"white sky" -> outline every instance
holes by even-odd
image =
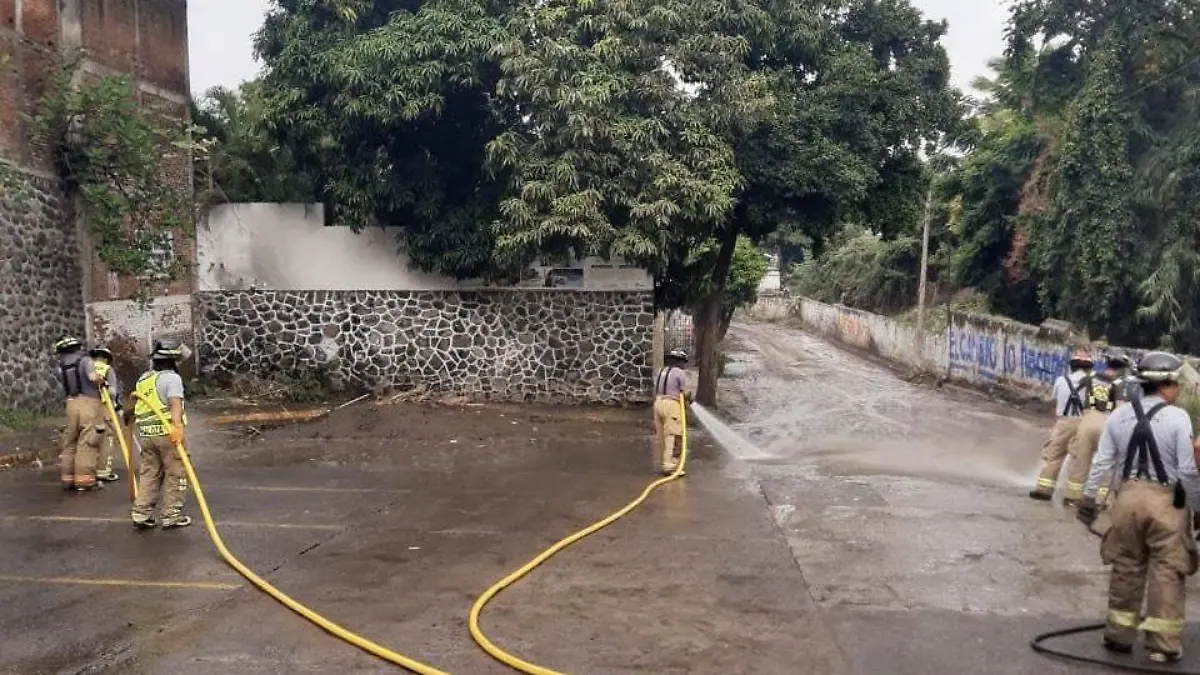
[[[260,26],[270,0],[190,0],[189,5],[190,71],[193,94],[199,94],[214,86],[236,87],[239,83],[256,75],[260,67],[252,57],[252,35]],[[944,40],[952,63],[955,84],[964,90],[975,77],[987,73],[986,62],[1001,53],[1003,29],[1007,13],[1005,0],[911,0],[930,18],[946,18],[950,25],[948,35]]]

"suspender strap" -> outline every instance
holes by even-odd
[[[1161,484],[1167,485],[1169,481],[1150,423],[1151,419],[1168,404],[1161,402],[1148,411],[1144,410],[1140,397],[1130,401],[1138,421],[1129,442],[1123,469],[1123,477],[1152,478]],[[1156,476],[1151,476],[1151,463]],[[1136,473],[1133,474],[1136,462]]]
[[[1072,384],[1070,378],[1067,376],[1067,382],[1070,393],[1067,403],[1063,411],[1063,415],[1070,417],[1083,415],[1084,403],[1080,394],[1090,388],[1091,380],[1091,376],[1085,376],[1080,382],[1077,388]]]
[[[660,395],[664,396],[667,394],[666,390],[670,374],[674,367],[670,366],[665,366],[660,372],[656,382],[655,391],[656,395]]]

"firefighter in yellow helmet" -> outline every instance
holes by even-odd
[[[1132,365],[1130,358],[1122,352],[1114,351],[1105,355],[1104,367],[1089,375],[1085,387],[1088,399],[1076,434],[1069,448],[1067,491],[1063,505],[1074,506],[1079,501],[1106,422],[1111,412],[1126,398],[1127,379]],[[1103,506],[1106,502],[1109,490],[1107,483],[1100,485],[1097,495],[1097,503]]]
[[[115,410],[119,417],[122,411],[120,383],[112,366],[114,360],[112,352],[105,345],[96,345],[89,353],[96,373],[104,382]],[[114,447],[116,443],[116,435],[122,433],[121,429],[113,428],[112,423],[108,418],[107,411],[101,411],[108,429],[107,437],[103,440],[96,472],[97,481],[111,482],[119,480],[119,476],[114,469]]]
[[[1030,498],[1043,501],[1050,501],[1058,481],[1058,477],[1072,442],[1078,430],[1088,400],[1087,385],[1088,375],[1093,363],[1091,355],[1083,351],[1075,351],[1069,362],[1069,373],[1058,377],[1053,386],[1056,421],[1049,437],[1044,443],[1042,451],[1043,466],[1034,489],[1029,494]]]
[[[73,336],[66,336],[55,342],[55,350],[58,356],[57,377],[64,389],[67,423],[61,435],[60,471],[62,486],[67,490],[86,491],[100,487],[96,477],[98,456],[106,430],[99,393],[103,380],[96,372],[91,358],[85,353],[83,342]]]
[[[1188,505],[1200,496],[1200,475],[1196,464],[1192,424],[1188,413],[1174,404],[1180,392],[1179,376],[1184,363],[1176,356],[1162,352],[1146,353],[1137,366],[1142,391],[1108,417],[1077,513],[1079,519],[1090,526],[1097,517],[1096,495],[1106,473],[1114,469],[1121,478],[1111,510],[1112,524],[1101,544],[1101,559],[1112,567],[1109,589],[1107,626],[1103,639],[1105,648],[1119,652],[1131,652],[1139,631],[1144,633],[1149,660],[1158,663],[1171,663],[1181,658],[1185,603],[1185,578],[1197,571],[1196,541],[1193,536]]]
[[[187,422],[184,410],[184,385],[178,370],[178,362],[183,356],[182,344],[173,340],[156,341],[151,357],[153,367],[138,379],[134,394],[135,403],[133,413],[137,440],[141,450],[138,497],[131,511],[132,522],[138,529],[152,529],[158,524],[154,516],[155,506],[161,506],[161,520],[163,529],[189,526],[192,519],[182,513],[187,487],[186,471],[175,447],[185,442],[184,431]],[[163,413],[170,419],[170,427],[165,427],[156,411]]]

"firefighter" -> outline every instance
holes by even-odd
[[[77,337],[65,336],[54,343],[58,357],[57,376],[64,390],[67,422],[61,437],[60,473],[62,487],[84,492],[98,488],[96,472],[99,451],[106,431],[100,399],[99,387],[103,381],[95,369],[91,358],[84,353],[83,344]]]
[[[1030,498],[1043,501],[1051,501],[1059,474],[1072,442],[1078,430],[1087,402],[1088,375],[1093,363],[1092,357],[1085,351],[1075,351],[1069,362],[1069,374],[1060,376],[1055,382],[1053,389],[1055,405],[1056,422],[1042,449],[1043,466],[1035,488],[1029,494]]]
[[[1087,380],[1087,397],[1086,408],[1081,418],[1077,432],[1069,447],[1067,490],[1064,506],[1075,506],[1081,498],[1083,489],[1108,416],[1116,408],[1118,400],[1125,398],[1125,390],[1130,358],[1121,352],[1111,352],[1105,356],[1104,369],[1092,373]],[[1106,503],[1109,490],[1106,482],[1098,489],[1097,502],[1102,505]]]
[[[1184,363],[1178,357],[1160,351],[1146,354],[1137,365],[1142,393],[1110,415],[1076,515],[1090,527],[1097,517],[1096,496],[1105,473],[1115,468],[1121,477],[1111,514],[1112,524],[1101,544],[1101,559],[1111,566],[1107,622],[1102,644],[1111,651],[1130,653],[1140,630],[1144,635],[1149,659],[1157,664],[1178,661],[1182,654],[1181,636],[1184,625],[1185,593],[1184,579],[1197,570],[1196,543],[1192,535],[1188,501],[1200,496],[1200,477],[1193,452],[1193,428],[1185,410],[1174,405],[1180,391],[1179,376]],[[1145,596],[1145,614],[1138,621]]]
[[[89,353],[95,370],[106,386],[115,411],[119,417],[122,410],[120,385],[112,365],[114,359],[111,351],[105,345],[96,345]],[[114,449],[117,434],[122,433],[121,429],[113,427],[106,411],[102,409],[102,414],[107,425],[107,436],[103,443],[97,468],[96,477],[98,481],[111,482],[119,480],[119,476],[114,469]]]
[[[684,368],[688,361],[688,354],[682,350],[672,350],[666,356],[665,365],[656,378],[654,406],[654,442],[653,461],[662,473],[669,475],[677,469],[682,450],[683,418],[679,399],[682,393],[689,404],[692,396],[687,390],[687,380]]]
[[[132,509],[131,516],[134,526],[140,529],[152,529],[158,524],[154,517],[154,510],[161,500],[161,516],[163,529],[185,527],[191,524],[191,519],[182,513],[187,487],[186,471],[176,448],[184,443],[184,431],[187,421],[184,409],[184,386],[177,369],[179,360],[183,357],[183,346],[175,340],[160,340],[155,343],[151,357],[153,368],[138,379],[134,393],[135,403],[133,413],[137,439],[141,450],[138,497]],[[164,426],[156,411],[165,415],[171,422],[169,427]]]

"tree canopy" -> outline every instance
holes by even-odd
[[[740,238],[807,241],[816,251],[848,218],[871,222],[886,235],[907,231],[920,216],[927,177],[921,153],[961,138],[963,105],[949,84],[949,62],[940,43],[946,24],[928,21],[905,0],[413,0],[399,4],[374,0],[277,0],[257,41],[266,69],[261,88],[267,129],[303,166],[313,168],[316,189],[335,220],[356,227],[395,226],[413,260],[422,267],[463,277],[509,275],[537,257],[619,255],[654,272],[663,304],[686,302],[696,311],[702,401],[715,395],[714,350],[722,317],[735,297],[724,294]]]

